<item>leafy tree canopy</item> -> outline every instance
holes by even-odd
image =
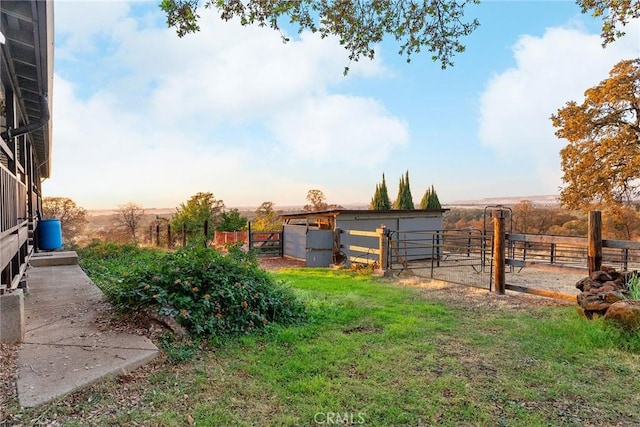
[[[63,239],[65,244],[74,243],[76,238],[83,230],[88,221],[86,209],[78,206],[72,199],[64,197],[45,197],[42,201],[42,218],[52,218],[59,219],[62,229]]]
[[[569,143],[561,152],[561,163],[564,174],[563,179],[566,185],[561,191],[561,203],[568,208],[588,210],[593,203],[606,203],[620,205],[638,196],[640,181],[640,58],[618,62],[610,72],[609,77],[586,91],[583,103],[579,105],[574,101],[570,101],[551,118],[558,137],[566,139]]]
[[[311,203],[304,206],[302,210],[312,212],[325,210],[328,208],[328,204],[326,202],[326,198],[324,194],[321,190],[316,189],[312,189],[308,191],[306,199]]]
[[[235,208],[228,211],[222,212],[218,226],[216,228],[217,231],[225,231],[229,232],[236,231],[242,231],[247,229],[248,222],[247,218],[243,216],[238,209]]]
[[[221,213],[224,208],[224,202],[221,200],[216,200],[213,194],[209,192],[199,192],[190,198],[186,203],[182,203],[176,210],[176,214],[172,217],[171,224],[172,229],[177,230],[182,230],[183,223],[185,224],[188,236],[192,236],[203,233],[205,221],[208,221],[208,231],[211,232],[216,228],[220,220]]]
[[[601,31],[602,43],[604,47],[626,33],[621,29],[628,24],[631,19],[640,18],[640,1],[624,0],[577,0],[576,2],[581,8],[582,13],[591,13],[592,17],[602,18],[603,22]]]
[[[476,19],[464,21],[465,7],[469,4],[477,4],[480,0],[383,0],[379,1],[359,0],[346,1],[342,0],[274,0],[270,1],[252,0],[162,0],[160,6],[167,16],[167,24],[176,29],[178,36],[199,31],[197,8],[202,4],[207,8],[216,8],[223,20],[238,18],[242,25],[256,24],[280,31],[284,21],[296,27],[299,33],[305,30],[319,33],[322,37],[337,36],[346,50],[350,61],[357,61],[362,57],[374,59],[374,45],[381,42],[385,36],[391,36],[400,44],[399,53],[409,61],[412,55],[427,49],[434,61],[439,61],[442,68],[453,65],[452,57],[457,53],[463,52],[465,48],[459,39],[468,35],[480,25]],[[290,40],[283,35],[284,42]]]
[[[175,28],[179,37],[199,31],[198,18],[198,9],[201,5],[207,8],[215,8],[223,21],[238,18],[242,25],[260,25],[280,31],[284,21],[296,27],[299,33],[305,30],[319,33],[322,37],[337,36],[347,51],[350,61],[357,61],[362,57],[375,58],[374,46],[386,37],[393,37],[399,44],[399,54],[405,56],[409,63],[412,56],[425,50],[429,52],[433,61],[438,61],[443,69],[453,65],[453,56],[464,51],[465,47],[459,40],[472,33],[480,24],[477,19],[464,20],[467,4],[479,4],[479,0],[272,0],[161,0],[160,7],[166,14],[168,26]],[[625,33],[621,30],[631,19],[640,17],[640,0],[575,0],[582,12],[603,20],[601,37],[605,46]],[[290,40],[283,35],[283,42]]]
[[[254,231],[276,231],[282,229],[282,221],[279,214],[275,211],[273,202],[267,201],[261,204],[255,211],[255,218],[251,225]]]
[[[326,198],[324,194],[321,190],[316,189],[312,189],[308,191],[306,199],[311,203],[303,206],[303,211],[312,212],[316,212],[331,209],[341,209],[342,206],[335,204],[329,204],[326,202]]]

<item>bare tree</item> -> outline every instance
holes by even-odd
[[[144,209],[139,205],[133,202],[129,202],[118,207],[118,225],[126,229],[130,234],[132,241],[137,244],[137,237],[136,232],[145,213]]]

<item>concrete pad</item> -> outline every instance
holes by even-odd
[[[25,300],[26,330],[23,343],[18,352],[18,372],[17,387],[20,404],[24,407],[37,406],[86,386],[108,375],[115,375],[133,370],[154,358],[158,353],[156,346],[147,337],[121,332],[102,331],[97,324],[98,310],[106,304],[102,293],[77,265],[66,265],[35,267],[27,269],[30,292]]]
[[[17,289],[9,293],[0,295],[0,342],[11,343],[19,343],[23,341],[25,333],[24,295],[22,289]]]
[[[30,260],[30,264],[34,267],[56,266],[61,265],[74,265],[78,263],[78,257],[76,251],[55,251],[51,252],[40,252],[33,254]]]

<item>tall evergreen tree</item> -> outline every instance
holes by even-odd
[[[431,191],[431,188],[427,188],[420,202],[420,206],[419,204],[420,209],[427,209],[429,199]]]
[[[376,189],[371,203],[371,210],[391,210],[391,203],[389,198],[384,172],[382,178],[382,183],[376,185]]]
[[[415,209],[412,196],[411,194],[408,170],[405,175],[401,177],[399,185],[399,189],[397,198],[394,204],[394,209],[401,210],[411,210]]]
[[[420,209],[441,209],[441,205],[437,194],[433,185],[427,189],[420,203]]]

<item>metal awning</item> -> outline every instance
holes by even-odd
[[[5,39],[2,49],[8,61],[9,76],[13,81],[13,86],[17,89],[15,93],[21,106],[22,111],[26,114],[27,124],[37,122],[41,119],[40,94],[48,94],[50,110],[52,105],[53,67],[53,4],[52,0],[42,1],[33,0],[29,1],[22,0],[12,1],[1,0],[0,5],[0,30]],[[41,178],[49,177],[51,166],[51,154],[52,126],[50,120],[44,127],[30,133],[34,148]]]

